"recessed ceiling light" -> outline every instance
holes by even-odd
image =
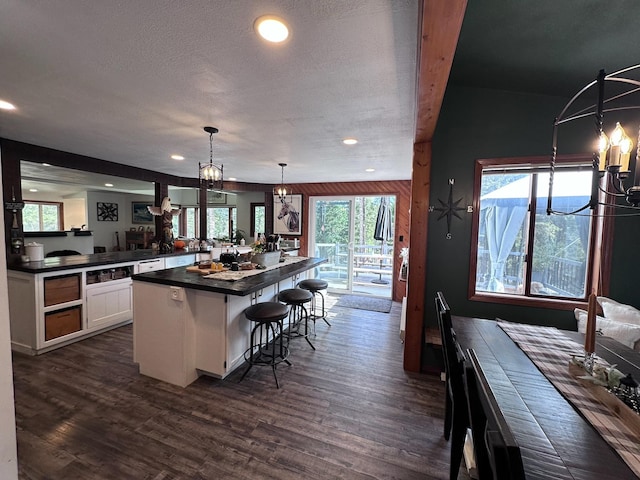
[[[358,143],[358,140],[355,138],[351,138],[345,138],[342,142],[346,145],[354,145]]]
[[[376,170],[373,168],[368,168],[364,170],[367,172],[373,172]]]
[[[173,155],[171,155],[171,157],[172,159],[181,161],[184,160],[184,156],[175,154]]]
[[[51,165],[47,163],[42,163],[41,165],[47,167]]]
[[[28,192],[38,192],[38,190],[34,188],[32,188],[28,190],[30,191]]]
[[[229,177],[228,180],[231,181],[237,181],[237,178],[235,177]]]
[[[0,100],[0,109],[7,110],[15,110],[16,108],[14,105],[6,101]]]
[[[254,27],[257,33],[264,39],[273,43],[280,43],[285,41],[289,35],[289,29],[281,18],[271,15],[264,15],[255,20]]]
[[[110,183],[105,183],[104,185],[107,187],[113,187],[114,185]]]

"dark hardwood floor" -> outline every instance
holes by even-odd
[[[330,327],[320,321],[313,341],[317,349],[313,351],[303,339],[292,340],[291,367],[281,364],[277,370],[282,389],[277,390],[269,367],[254,367],[240,383],[243,366],[223,381],[204,376],[185,389],[139,375],[137,365],[132,362],[132,326],[126,326],[37,357],[14,354],[13,361],[20,479],[448,479],[449,444],[442,438],[444,386],[436,376],[409,374],[402,369],[402,345],[398,336],[400,305],[395,303],[390,314],[332,306],[329,315]],[[462,468],[460,478],[468,478]]]

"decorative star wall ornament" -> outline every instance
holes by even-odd
[[[459,206],[463,199],[463,197],[453,202],[453,191],[454,179],[452,178],[448,180],[449,186],[448,202],[445,202],[439,199],[438,200],[441,206],[439,207],[430,206],[429,209],[430,212],[436,211],[440,212],[437,222],[443,218],[447,218],[447,230],[446,239],[452,239],[451,228],[451,223],[454,216],[459,219],[462,219],[458,212],[461,211],[466,211],[470,214],[473,210],[471,206],[463,207]]]

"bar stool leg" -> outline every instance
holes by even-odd
[[[299,307],[304,313],[304,320],[305,334],[304,336],[306,340],[313,350],[316,350],[315,346],[312,343],[309,338],[309,330],[308,323],[309,315],[304,305],[299,305]],[[315,331],[315,319],[314,321],[314,333]]]

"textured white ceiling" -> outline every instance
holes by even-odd
[[[11,139],[186,177],[197,177],[197,161],[209,161],[209,138],[202,128],[209,124],[221,130],[214,138],[214,161],[224,163],[225,177],[235,177],[240,181],[274,183],[280,182],[279,162],[287,163],[284,180],[292,182],[410,179],[415,121],[415,86],[419,0],[193,0],[187,1],[127,0],[4,0],[0,5],[0,98],[18,106],[15,112],[0,111],[0,137]],[[290,24],[291,37],[285,44],[276,46],[263,43],[253,31],[253,20],[264,14],[278,14]],[[350,148],[340,140],[351,135],[361,142]],[[168,157],[176,152],[187,158],[180,163]],[[368,166],[377,169],[372,173],[363,172]]]

